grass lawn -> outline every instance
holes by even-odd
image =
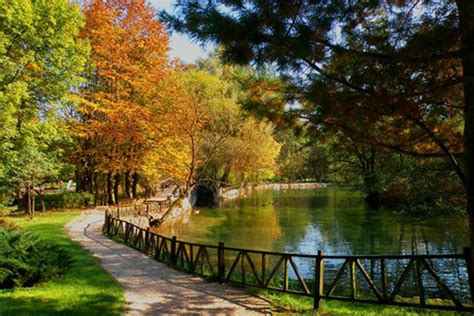
[[[255,292],[271,300],[272,304],[276,310],[284,310],[286,311],[291,310],[298,314],[309,315],[375,315],[444,315],[472,315],[472,313],[463,313],[451,311],[444,311],[428,309],[414,308],[410,308],[395,306],[388,306],[359,303],[355,303],[327,300],[323,301],[323,307],[319,313],[314,313],[312,310],[313,302],[312,298],[291,295],[283,293],[258,290]]]
[[[30,221],[25,217],[12,217],[13,221],[25,229],[34,231],[46,241],[61,246],[68,250],[73,261],[71,268],[62,276],[37,285],[31,288],[0,291],[0,315],[119,315],[123,313],[124,307],[124,292],[122,287],[106,272],[100,266],[98,261],[89,255],[87,251],[81,248],[79,244],[69,239],[64,229],[64,225],[80,213],[79,211],[64,211],[59,212],[48,212],[44,214],[38,213],[34,220]]]

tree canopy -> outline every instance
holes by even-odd
[[[86,42],[78,37],[79,31],[85,23],[79,6],[70,4],[65,0],[54,0],[49,2],[39,1],[0,1],[0,66],[2,70],[0,74],[0,180],[7,188],[11,186],[19,188],[26,187],[29,195],[32,186],[39,185],[48,180],[54,180],[64,166],[63,151],[57,149],[69,140],[63,119],[72,101],[72,92],[84,82],[83,73],[89,48]]]
[[[208,1],[182,0],[177,3],[177,14],[173,16],[163,13],[162,17],[176,29],[187,33],[198,41],[209,41],[222,46],[224,58],[229,61],[245,64],[252,62],[275,65],[284,78],[286,100],[300,105],[295,108],[281,108],[271,113],[290,112],[310,122],[315,129],[330,128],[351,138],[362,139],[375,146],[386,148],[417,157],[444,157],[466,190],[467,211],[474,219],[474,92],[474,19],[474,3],[468,0],[436,1],[249,1]],[[474,226],[471,225],[471,243],[474,243]]]

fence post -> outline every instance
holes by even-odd
[[[471,250],[469,247],[465,247],[464,250],[464,255],[466,262],[466,267],[468,275],[469,286],[471,298],[471,302],[474,303],[474,279],[473,262],[471,254]]]
[[[108,235],[109,231],[108,215],[108,211],[106,208],[105,212],[104,221],[103,232],[107,233]]]
[[[177,261],[176,250],[176,244],[177,240],[176,236],[173,236],[172,239],[171,243],[170,254],[171,264],[175,265]]]
[[[149,245],[150,241],[149,243],[150,235],[150,229],[149,226],[146,230],[145,235],[145,250],[147,254],[149,251]]]
[[[224,242],[219,242],[218,247],[218,278],[220,282],[223,282],[225,278],[225,261],[224,246]]]
[[[317,254],[316,260],[315,269],[314,301],[313,310],[317,310],[321,307],[324,288],[324,266],[323,255],[322,251],[319,250]]]

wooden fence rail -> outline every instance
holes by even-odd
[[[168,210],[172,203],[171,199],[160,201],[155,201],[149,202],[147,201],[143,204],[133,205],[121,206],[116,209],[112,210],[107,210],[108,214],[114,218],[120,219],[124,219],[133,217],[138,216],[147,216],[147,217],[151,214],[160,214]]]
[[[327,255],[319,251],[316,255],[285,253],[226,247],[222,241],[217,245],[210,245],[181,241],[175,237],[169,238],[139,227],[114,216],[119,213],[107,211],[105,216],[104,233],[118,239],[160,261],[171,265],[181,270],[218,281],[311,297],[314,299],[314,309],[320,308],[321,301],[327,299],[366,303],[453,310],[473,310],[471,290],[469,280],[472,276],[469,270],[470,253],[468,249],[462,254],[420,255]]]

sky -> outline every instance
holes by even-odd
[[[172,32],[170,40],[170,49],[169,56],[172,58],[177,58],[181,59],[184,63],[193,63],[196,59],[208,56],[209,47],[208,49],[202,47],[197,43],[193,42],[186,36],[176,32]],[[174,9],[173,5],[175,1],[173,0],[150,0],[151,5],[155,7],[158,10],[164,10],[170,13],[174,13]]]

